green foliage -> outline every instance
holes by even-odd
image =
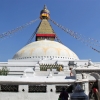
[[[7,76],[9,71],[7,67],[5,66],[3,66],[1,70],[0,68],[0,75],[4,75]]]

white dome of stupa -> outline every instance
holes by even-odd
[[[75,60],[79,60],[78,56],[71,50],[69,48],[58,42],[47,40],[43,40],[39,41],[33,42],[25,46],[14,55],[13,59],[28,59],[28,58],[33,59],[40,58],[38,59],[45,58],[49,59],[52,58],[60,59]]]

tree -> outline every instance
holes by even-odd
[[[9,72],[9,69],[5,66],[3,66],[1,70],[0,68],[0,75],[4,75],[7,76]]]

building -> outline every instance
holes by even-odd
[[[6,66],[8,70],[9,68],[9,73],[5,76],[0,76],[0,99],[3,100],[14,100],[12,99],[19,100],[33,100],[31,99],[38,100],[43,100],[47,99],[52,100],[57,100],[62,87],[65,87],[69,93],[70,95],[77,83],[79,83],[85,91],[86,94],[89,95],[89,93],[93,87],[97,87],[100,92],[100,88],[98,84],[100,83],[100,63],[96,63],[91,61],[92,60],[80,60],[76,54],[71,50],[67,47],[60,43],[55,41],[56,34],[55,34],[53,29],[48,21],[50,17],[50,14],[48,9],[47,9],[45,5],[43,9],[40,13],[40,17],[41,21],[37,29],[36,30],[36,41],[29,44],[24,47],[17,52],[12,59],[9,59],[8,62],[0,62],[0,68],[2,69],[3,66]]]

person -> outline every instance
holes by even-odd
[[[98,100],[98,89],[94,87],[93,89],[94,99],[97,100]]]
[[[59,96],[60,100],[68,100],[69,95],[68,94],[68,93],[65,88],[62,88],[62,91]]]

